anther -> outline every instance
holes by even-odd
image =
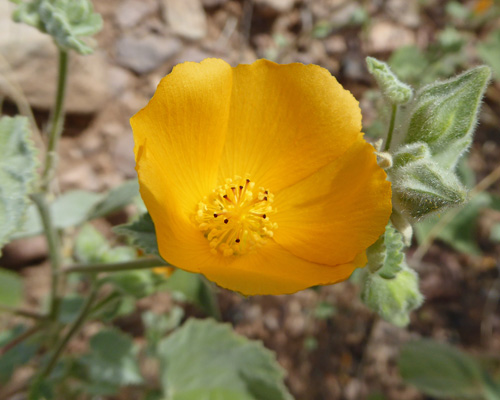
[[[263,214],[262,218],[263,216],[263,219],[266,219],[266,214]]]
[[[236,243],[240,243],[240,239],[238,237],[235,241]]]
[[[230,221],[227,219],[228,218],[224,219],[224,224],[226,224]]]

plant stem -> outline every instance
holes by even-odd
[[[9,313],[14,315],[32,319],[37,320],[42,320],[46,318],[46,316],[42,314],[28,310],[19,309],[6,306],[0,305],[0,312],[2,312]]]
[[[63,338],[56,347],[48,363],[41,373],[40,375],[40,379],[47,378],[45,377],[49,376],[56,364],[60,356],[73,336],[77,333],[85,321],[91,310],[92,306],[97,294],[98,287],[93,280],[91,291],[77,318],[72,325],[69,330]]]
[[[8,343],[3,347],[0,350],[0,356],[1,356],[8,352],[8,351],[24,341],[39,331],[44,325],[44,321],[40,320],[37,324],[32,327],[24,332]]]
[[[41,182],[41,188],[43,192],[47,192],[55,170],[57,157],[57,150],[59,141],[62,131],[64,119],[64,103],[66,88],[68,64],[68,53],[64,50],[59,48],[59,58],[58,83],[54,108],[53,110],[49,127],[49,140],[45,160],[45,164]]]
[[[392,110],[390,124],[389,129],[386,140],[384,151],[388,151],[390,148],[391,143],[395,124],[395,122],[397,111],[398,106],[396,104],[392,105]]]
[[[60,274],[59,272],[62,263],[61,258],[59,238],[52,221],[50,209],[46,201],[44,194],[38,193],[31,195],[31,197],[38,209],[41,218],[48,244],[51,266],[52,277],[51,282],[50,307],[49,318],[55,320],[58,313],[59,303],[59,297],[58,293],[59,289]]]
[[[67,273],[88,273],[111,272],[115,272],[140,269],[148,269],[161,266],[168,266],[169,264],[157,257],[152,258],[142,258],[135,260],[125,262],[113,263],[80,264],[77,264],[64,268],[62,272]]]

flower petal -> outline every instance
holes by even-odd
[[[243,176],[247,174],[260,186],[264,186],[274,192],[308,176],[344,153],[361,135],[361,115],[358,103],[350,92],[346,91],[327,70],[318,66],[298,64],[279,65],[266,60],[259,60],[250,65],[240,65],[233,69],[234,77],[230,116],[226,141],[221,164],[220,179],[231,178],[236,175]]]
[[[130,119],[134,134],[137,169],[141,185],[146,185],[158,199],[160,203],[165,200],[164,195],[171,194],[178,203],[176,208],[164,208],[164,212],[178,212],[180,207],[186,212],[192,213],[196,204],[216,186],[218,166],[224,144],[228,121],[232,86],[232,69],[225,61],[213,59],[208,59],[200,63],[186,63],[176,66],[170,74],[163,78],[149,104]],[[147,166],[141,159],[147,146],[148,159]],[[171,190],[162,190],[167,186]]]
[[[274,204],[278,212],[272,216],[273,223],[277,221],[278,227],[274,232],[274,240],[294,255],[316,263],[334,265],[348,262],[376,241],[379,236],[383,233],[391,212],[391,189],[385,173],[377,164],[373,147],[360,138],[344,155],[306,179],[275,194]]]
[[[294,256],[271,239],[265,246],[254,253],[227,260],[227,265],[221,264],[200,271],[207,277],[221,286],[241,293],[245,295],[270,295],[289,294],[316,285],[323,285],[336,283],[348,279],[356,267],[363,267],[366,263],[366,257],[364,253],[358,255],[354,261],[340,265],[332,266],[315,264]]]

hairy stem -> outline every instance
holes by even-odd
[[[113,263],[80,264],[77,264],[64,268],[62,272],[67,273],[90,273],[111,272],[115,272],[140,269],[148,269],[156,267],[169,265],[164,261],[157,257],[152,258],[142,258],[135,260],[125,262]]]
[[[386,140],[384,151],[389,151],[392,140],[395,123],[395,121],[398,107],[395,103],[392,107],[391,117],[390,124]]]
[[[49,140],[46,153],[44,169],[41,182],[42,187],[42,191],[47,192],[50,186],[56,165],[58,144],[62,132],[64,119],[64,103],[66,88],[68,65],[68,54],[64,49],[59,49],[59,60],[58,79],[56,96],[54,108],[51,117],[49,128]]]
[[[30,195],[39,212],[42,222],[48,245],[51,264],[51,274],[52,272],[50,299],[50,307],[49,318],[55,320],[57,315],[60,301],[58,292],[59,292],[60,273],[59,272],[62,262],[61,258],[59,237],[52,222],[51,213],[44,194],[38,193]]]

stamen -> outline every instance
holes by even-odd
[[[239,256],[252,251],[256,248],[265,244],[266,240],[273,236],[273,229],[277,229],[277,224],[270,221],[269,215],[275,212],[272,206],[274,197],[268,190],[261,187],[254,192],[255,183],[246,178],[237,177],[233,179],[226,179],[224,184],[215,189],[198,204],[198,209],[194,214],[194,218],[198,224],[199,228],[210,243],[211,252],[225,256]],[[222,214],[225,218],[216,218]]]

